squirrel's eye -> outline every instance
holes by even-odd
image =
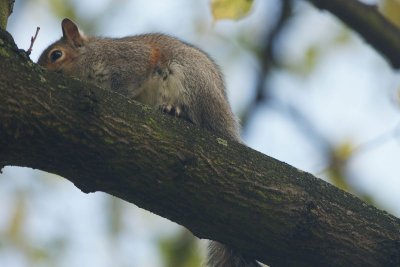
[[[57,60],[62,57],[63,53],[63,52],[59,50],[55,50],[51,52],[50,57],[51,62],[55,62]]]

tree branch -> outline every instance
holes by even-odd
[[[393,68],[400,69],[400,29],[398,28],[384,17],[374,6],[370,6],[356,0],[307,0],[319,8],[328,10],[354,30],[360,34],[363,38],[389,61]]]
[[[8,18],[11,14],[12,13],[15,0],[0,0],[0,28],[2,29],[6,29]]]
[[[398,266],[400,262],[400,220],[375,208],[311,175],[253,150],[241,144],[219,138],[182,120],[175,119],[111,92],[53,73],[47,73],[23,57],[13,44],[7,44],[13,39],[5,33],[0,32],[0,167],[7,165],[27,166],[58,174],[71,181],[84,192],[103,191],[135,204],[187,227],[198,237],[216,240],[228,244],[265,263],[278,266]]]

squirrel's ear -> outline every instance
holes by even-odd
[[[83,34],[80,33],[78,28],[76,24],[74,22],[67,18],[63,19],[62,24],[63,37],[76,47],[79,47],[83,46],[84,42],[85,42],[86,38]]]

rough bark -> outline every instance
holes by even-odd
[[[318,8],[327,10],[343,21],[345,23],[352,29],[363,37],[366,42],[367,42],[385,57],[387,61],[391,64],[393,68],[400,69],[400,29],[386,19],[383,15],[379,13],[378,9],[374,6],[367,5],[357,0],[307,0]]]
[[[10,15],[12,13],[15,0],[0,0],[0,28],[2,29],[6,29],[8,18]]]
[[[400,266],[400,220],[363,202],[350,194],[346,193],[311,175],[230,140],[225,140],[183,121],[160,113],[114,93],[52,73],[47,73],[29,61],[11,44],[12,38],[2,31],[0,35],[0,166],[11,165],[31,167],[60,175],[71,181],[84,192],[103,191],[135,204],[187,227],[198,237],[216,240],[228,244],[265,263],[275,266]]]

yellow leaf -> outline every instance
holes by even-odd
[[[247,15],[250,11],[253,4],[253,0],[211,0],[211,7],[212,13],[214,20],[226,19],[230,19],[237,20]]]
[[[384,16],[394,24],[400,27],[400,0],[381,0],[379,4],[380,11],[382,12]]]

